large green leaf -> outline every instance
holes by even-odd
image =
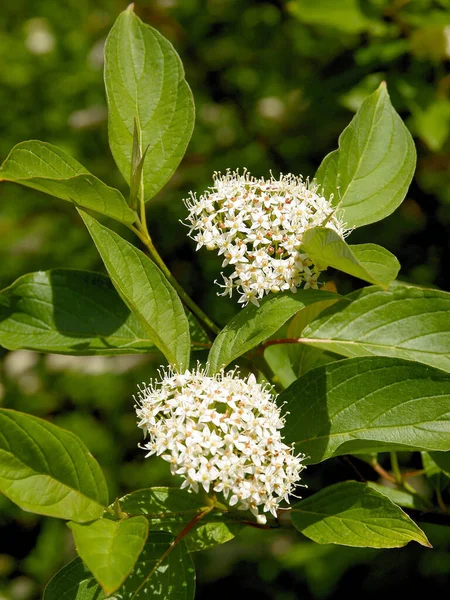
[[[123,585],[109,600],[148,600],[153,598],[163,600],[193,600],[195,593],[195,570],[191,559],[183,542],[178,543],[162,561],[163,556],[168,549],[174,538],[169,534],[165,532],[150,531],[148,540],[138,560],[134,569]],[[43,600],[105,600],[106,596],[85,565],[77,558],[66,566],[54,576],[45,589]]]
[[[374,244],[348,245],[334,230],[324,227],[318,227],[306,231],[302,239],[302,248],[317,262],[324,265],[333,267],[370,283],[374,283],[383,286],[389,285],[396,277],[400,268],[399,263],[395,256],[382,247]]]
[[[6,409],[0,409],[0,491],[24,510],[36,513],[79,522],[85,522],[100,518],[108,501],[107,486],[101,470],[98,464],[79,438],[75,435],[37,417]]]
[[[175,535],[179,534],[191,520],[205,509],[204,503],[199,495],[189,493],[178,488],[156,487],[136,491],[120,499],[121,511],[133,515],[145,515],[149,522],[150,529],[155,528],[170,532]],[[185,539],[186,545],[190,551],[197,551],[206,549],[229,541],[242,529],[242,525],[234,521],[232,517],[215,509],[203,517]]]
[[[332,485],[295,505],[291,512],[293,525],[304,535],[320,544],[338,544],[347,546],[381,548],[393,548],[405,546],[409,541],[415,541],[424,546],[431,547],[424,532],[397,506],[387,497],[363,483],[349,481]]]
[[[108,101],[109,141],[113,156],[126,181],[130,182],[135,121],[142,155],[148,147],[143,169],[144,195],[146,200],[150,199],[162,188],[172,175],[182,159],[192,133],[194,122],[194,105],[191,92],[184,78],[183,66],[172,45],[157,31],[144,23],[134,14],[132,5],[118,17],[108,36],[105,49],[105,81]]]
[[[327,300],[339,298],[337,294],[319,290],[304,290],[300,289],[294,294],[287,292],[270,295],[263,299],[259,307],[249,304],[234,317],[221,331],[214,342],[208,357],[210,372],[214,373],[226,366],[234,360],[270,337],[290,318],[301,309],[310,304]]]
[[[287,414],[284,431],[286,443],[295,442],[298,449],[306,454],[309,462],[316,463],[333,456],[400,449],[414,449],[444,451],[450,450],[450,375],[419,363],[392,358],[376,357],[363,357],[342,360],[311,370],[280,394],[278,399]]]
[[[349,357],[369,355],[382,355],[419,361],[450,372],[450,294],[438,290],[410,287],[396,286],[386,291],[377,287],[370,287],[354,292],[345,298],[352,301],[340,301],[326,310],[302,331],[302,342]]]
[[[118,521],[103,518],[88,524],[68,523],[73,533],[77,552],[107,594],[111,594],[120,588],[134,567],[147,539],[148,531],[148,521],[143,517],[136,516],[131,518]]]
[[[176,292],[159,269],[144,253],[112,231],[102,225],[85,212],[79,211],[104,262],[113,283],[122,298],[140,322],[148,336],[174,366],[180,369],[187,368],[189,364],[190,346],[189,324],[182,304]]]
[[[79,163],[56,146],[38,141],[26,141],[15,146],[4,162],[0,169],[0,181],[11,181],[40,191],[73,203],[77,206],[91,209],[125,223],[132,223],[137,219],[134,211],[128,206],[124,197],[118,190],[108,186],[89,172]]]
[[[20,348],[61,354],[96,355],[146,353],[156,348],[140,323],[123,302],[108,277],[102,274],[85,271],[56,269],[45,272],[26,274],[0,293],[0,345],[11,350]]]
[[[366,98],[355,116],[339,138],[339,149],[334,151],[326,157],[317,171],[316,178],[321,185],[326,196],[334,195],[334,202],[342,213],[344,222],[350,227],[357,227],[378,221],[392,213],[404,199],[415,169],[416,155],[412,137],[392,105],[384,81],[375,92]]]

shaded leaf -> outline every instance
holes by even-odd
[[[447,453],[441,452],[436,452],[430,453],[426,452],[422,452],[422,462],[425,474],[432,487],[436,490],[442,490],[446,488],[449,483],[449,477],[441,467],[434,459],[435,456],[442,455],[444,458],[441,464],[448,469],[448,460],[444,460]]]
[[[429,455],[434,462],[445,475],[450,478],[450,452],[430,452]]]
[[[165,559],[161,561],[174,538],[166,532],[150,531],[148,539],[134,569],[123,585],[109,600],[145,600],[156,598],[163,600],[193,600],[195,593],[195,570],[191,559],[182,541],[172,549]],[[54,576],[45,589],[43,600],[105,600],[106,596],[82,561],[78,558],[66,566]]]
[[[123,302],[106,275],[85,271],[56,269],[45,272],[26,274],[0,293],[0,345],[11,350],[22,348],[44,352],[81,355],[140,354],[155,350],[155,346],[138,320]]]
[[[50,581],[45,588],[43,596],[43,600],[105,600],[106,595],[97,583],[94,577],[84,564],[80,558],[76,558],[61,569]]]
[[[196,494],[192,494],[178,488],[156,487],[136,491],[127,495],[120,499],[121,511],[133,515],[143,515],[148,519],[150,528],[157,528],[177,535],[195,516],[205,510],[205,506],[200,496]],[[189,550],[194,551],[203,550],[229,541],[242,529],[242,525],[233,521],[232,517],[219,511],[215,510],[203,517],[184,539]]]
[[[117,293],[109,277],[99,273],[69,269],[54,269],[49,271],[31,273],[21,277],[0,293],[0,345],[10,350],[24,349],[63,354],[84,355],[146,354],[157,349],[138,319],[133,315]],[[188,318],[192,343],[204,348],[209,342],[206,333],[193,315],[189,313]]]

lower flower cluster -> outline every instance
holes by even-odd
[[[148,452],[147,456],[158,455],[170,463],[172,474],[181,475],[184,480],[181,487],[198,492],[201,486],[207,493],[212,491],[222,493],[229,505],[244,510],[250,510],[262,523],[267,519],[260,512],[271,512],[275,517],[281,501],[289,502],[289,495],[293,493],[303,468],[303,455],[295,455],[292,447],[283,443],[281,433],[284,423],[280,409],[275,403],[270,386],[258,384],[253,374],[243,380],[236,371],[222,372],[215,376],[208,376],[200,368],[179,375],[171,370],[163,371],[161,381],[143,385],[138,394],[136,410],[139,420],[138,424],[151,439],[143,446]]]

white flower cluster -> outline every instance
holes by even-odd
[[[281,500],[288,501],[303,468],[303,455],[294,455],[292,448],[283,443],[280,431],[285,423],[271,393],[271,388],[257,383],[253,374],[242,380],[235,371],[208,376],[199,368],[195,371],[187,371],[180,375],[170,370],[161,372],[161,381],[140,388],[136,408],[139,426],[150,439],[143,448],[149,451],[147,456],[158,455],[170,463],[172,473],[183,476],[182,487],[198,492],[201,485],[207,493],[211,491],[222,493],[229,505],[244,510],[250,510],[263,524],[267,519],[258,511],[271,512],[275,517]]]
[[[219,173],[214,174],[214,185],[200,199],[193,193],[184,201],[189,211],[187,219],[190,227],[189,235],[197,242],[197,250],[203,246],[224,256],[223,267],[233,264],[234,270],[228,278],[222,274],[224,284],[219,284],[224,290],[221,295],[231,294],[236,287],[241,295],[238,301],[245,306],[249,301],[259,306],[258,300],[268,293],[289,290],[293,292],[303,284],[305,288],[317,288],[317,278],[324,268],[314,263],[308,255],[300,249],[304,232],[319,225],[333,229],[343,238],[346,231],[330,201],[318,194],[318,186],[293,175],[281,175],[278,180],[272,177],[268,180],[252,177],[246,170],[242,176],[237,172],[228,172],[223,176]]]

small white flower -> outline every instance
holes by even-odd
[[[294,491],[303,469],[303,455],[295,455],[292,448],[283,443],[281,433],[285,422],[269,386],[258,384],[253,374],[242,380],[236,371],[222,372],[214,376],[208,376],[198,368],[179,375],[170,369],[161,371],[161,380],[139,388],[136,410],[139,426],[150,439],[143,447],[147,452],[146,456],[159,455],[170,464],[171,472],[184,478],[181,487],[197,492],[202,488],[208,493],[212,491],[222,494],[228,504],[242,510],[250,510],[257,518],[259,523],[265,523],[265,517],[258,512],[270,512],[276,517],[278,506]]]
[[[185,203],[189,211],[187,219],[190,230],[189,234],[197,243],[197,250],[203,246],[217,250],[224,258],[222,266],[232,265],[234,269],[230,276],[222,275],[225,285],[217,284],[225,289],[219,295],[231,295],[234,288],[240,293],[238,302],[244,306],[250,301],[259,307],[259,301],[265,294],[287,290],[294,291],[304,284],[305,289],[318,287],[317,280],[324,267],[316,264],[307,254],[301,252],[302,239],[305,232],[313,227],[322,226],[332,229],[343,238],[348,232],[332,205],[332,196],[329,200],[320,195],[318,185],[289,174],[267,180],[254,178],[246,171],[242,174],[228,171],[223,176],[219,173],[214,174],[214,185],[198,199],[192,192]]]

